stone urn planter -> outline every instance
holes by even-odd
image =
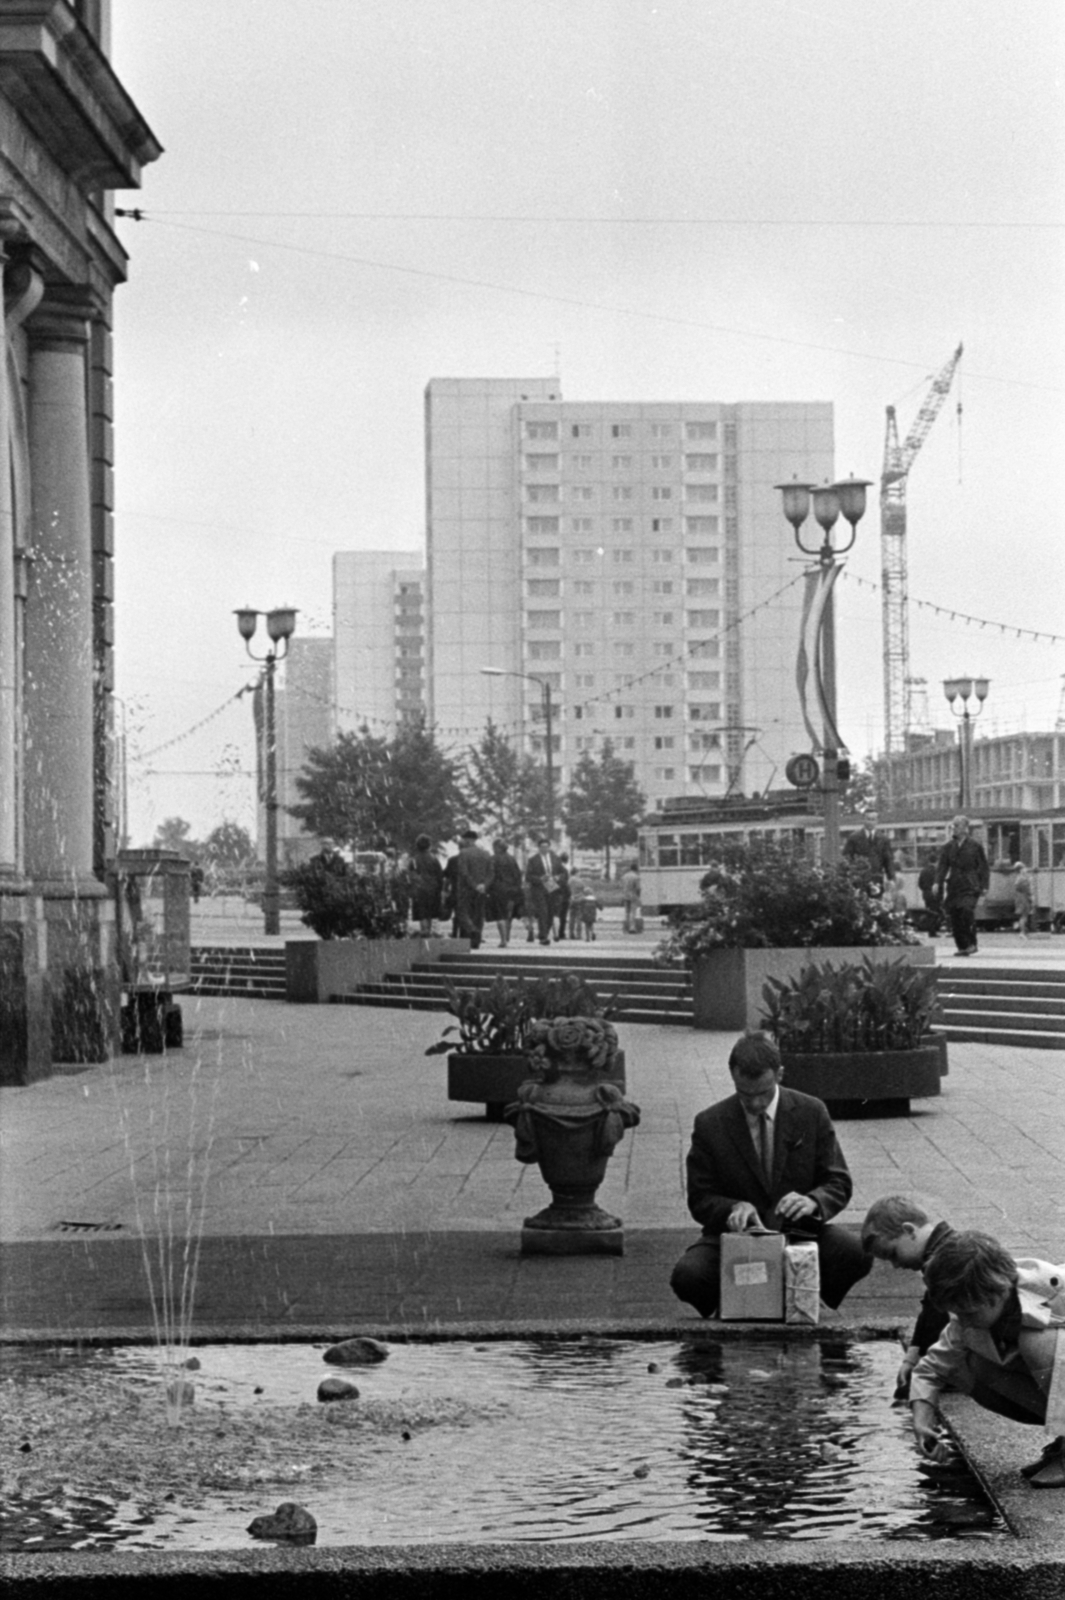
[[[614,1027],[599,1018],[561,1017],[532,1024],[528,1037],[539,1073],[521,1085],[516,1101],[506,1108],[506,1118],[515,1128],[515,1158],[524,1163],[537,1163],[552,1196],[550,1205],[524,1221],[521,1238],[522,1254],[624,1254],[622,1220],[602,1210],[594,1201],[611,1156],[626,1129],[638,1125],[640,1112],[610,1076],[618,1052]]]
[[[453,1052],[447,1056],[447,1096],[450,1101],[484,1103],[486,1120],[502,1122],[506,1106],[517,1100],[520,1088],[530,1078],[530,1058],[527,1052],[500,1054],[480,1054]],[[625,1055],[619,1049],[605,1079],[625,1091]]]
[[[698,958],[692,965],[693,1026],[698,1029],[729,1031],[758,1027],[764,984],[770,979],[789,980],[814,963],[832,962],[837,965],[866,957],[875,964],[903,961],[916,966],[929,966],[935,963],[935,949],[930,946],[885,946],[861,947],[769,947],[757,948],[723,947]]]

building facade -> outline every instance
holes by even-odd
[[[335,740],[333,709],[334,650],[332,638],[296,638],[290,639],[283,667],[283,680],[275,692],[279,862],[285,867],[298,864],[322,848],[320,839],[305,832],[299,821],[290,814],[288,808],[303,799],[295,782],[312,748],[330,748]],[[261,799],[258,808],[258,858],[265,859],[266,814]],[[259,796],[265,795],[265,751],[260,737]]]
[[[430,721],[447,736],[476,744],[489,717],[534,755],[544,750],[542,681],[550,684],[554,706],[553,753],[560,788],[580,756],[610,742],[629,761],[651,805],[667,796],[762,792],[778,779],[790,754],[808,747],[794,681],[802,595],[790,530],[782,518],[776,484],[797,475],[811,482],[833,477],[833,418],[831,404],[564,403],[556,379],[431,380],[426,390],[428,704]]]
[[[338,552],[333,559],[334,677],[335,731],[357,731],[365,724],[373,734],[391,738],[403,723],[420,720],[426,713],[425,680],[425,572],[422,552]]]
[[[1006,734],[972,740],[971,806],[975,812],[1046,813],[1065,809],[1065,729],[1054,732]],[[906,797],[896,810],[935,813],[945,817],[959,808],[961,792],[960,750],[955,730],[939,730],[921,741],[913,740],[910,751],[879,760],[874,767],[879,792]]]
[[[113,482],[111,311],[113,290],[125,279],[127,256],[114,232],[110,191],[138,187],[142,167],[162,151],[109,65],[107,0],[0,0],[0,246],[4,286],[4,369],[0,379],[0,1066],[4,1081],[23,1082],[48,1072],[54,1062],[97,1058],[108,1045],[119,984],[109,877],[115,854],[115,787],[111,761],[113,661]]]

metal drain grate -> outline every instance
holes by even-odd
[[[115,1232],[122,1231],[123,1225],[118,1222],[102,1222],[61,1220],[54,1224],[50,1231],[75,1234]]]

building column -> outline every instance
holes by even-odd
[[[31,479],[31,532],[26,614],[24,705],[25,759],[26,871],[44,893],[95,894],[102,889],[93,871],[93,589],[87,393],[87,359],[90,307],[87,301],[47,297],[26,325],[30,337],[28,423]]]

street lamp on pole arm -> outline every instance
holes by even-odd
[[[864,517],[869,480],[851,478],[831,484],[815,485],[794,481],[776,486],[782,495],[783,514],[792,527],[796,545],[805,555],[817,557],[819,610],[809,605],[806,612],[817,617],[813,653],[818,697],[822,714],[823,793],[825,825],[824,860],[831,865],[840,860],[840,834],[839,827],[841,746],[837,728],[834,604],[833,590],[841,558],[855,543],[858,522]],[[801,531],[811,509],[823,535],[820,546],[804,544]],[[850,535],[846,545],[833,545],[832,532],[840,516],[850,525]]]
[[[960,677],[943,681],[944,693],[952,711],[959,723],[959,764],[960,768],[959,805],[961,811],[967,815],[973,806],[972,784],[972,746],[973,734],[972,723],[982,710],[989,691],[989,678],[978,678]],[[977,704],[975,711],[970,712],[968,703],[971,696],[975,696]],[[961,710],[955,710],[955,702],[960,698]]]
[[[535,682],[540,686],[545,728],[546,782],[546,831],[553,844],[554,840],[554,774],[553,751],[553,706],[550,680],[540,675],[492,667],[481,667],[481,674],[492,676],[510,676]]]
[[[274,677],[277,662],[287,656],[289,640],[294,632],[297,610],[284,606],[265,613],[246,607],[235,611],[238,628],[250,658],[264,665],[265,691],[265,769],[266,854],[263,905],[265,935],[280,933],[277,845],[277,767]],[[265,656],[255,654],[251,646],[260,614],[265,616],[266,628],[272,647]]]

